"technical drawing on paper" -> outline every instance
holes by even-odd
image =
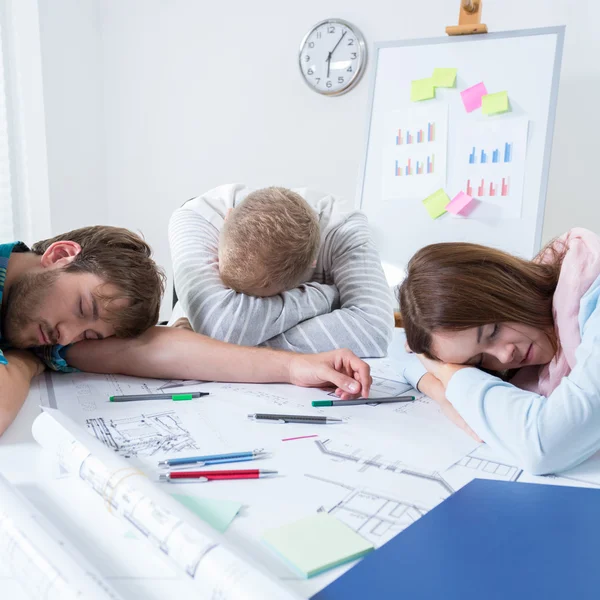
[[[100,417],[86,419],[87,428],[97,439],[123,456],[150,456],[163,452],[176,453],[188,450],[196,450],[198,446],[188,430],[183,425],[179,416],[172,410],[149,414],[143,414],[116,419]]]
[[[506,481],[518,481],[523,474],[523,470],[496,457],[487,446],[483,445],[478,447],[466,456],[444,472],[444,477],[455,489],[459,489],[475,478],[492,479]]]
[[[350,443],[339,442],[334,439],[315,440],[320,453],[331,460],[351,467],[355,475],[369,474],[377,476],[369,479],[368,485],[357,485],[356,476],[351,484],[347,475],[343,483],[328,476],[304,475],[310,478],[340,489],[340,499],[335,503],[321,508],[344,522],[378,547],[393,537],[476,477],[510,481],[517,481],[524,471],[496,458],[487,446],[480,446],[442,473],[414,468],[388,455],[388,451],[367,451]],[[374,481],[376,486],[393,492],[374,491]]]
[[[440,474],[434,471],[428,472],[412,468],[396,459],[391,460],[379,453],[371,455],[359,449],[354,449],[347,444],[337,444],[332,439],[314,440],[321,453],[335,460],[348,462],[356,464],[360,473],[372,468],[379,469],[388,472],[399,474],[433,484],[442,500],[456,490],[448,484]]]
[[[377,547],[386,542],[456,491],[439,473],[412,468],[399,460],[388,458],[380,453],[369,453],[348,443],[341,443],[331,439],[315,440],[320,453],[334,462],[340,462],[352,468],[354,473],[360,475],[373,472],[379,477],[378,482],[385,483],[378,475],[385,472],[393,477],[393,481],[388,478],[386,488],[393,484],[393,489],[402,490],[402,496],[373,490],[370,486],[365,486],[342,482],[326,477],[310,474],[304,476],[328,485],[339,487],[342,496],[334,505],[320,508],[334,515],[370,541]]]
[[[342,495],[339,501],[328,507],[320,507],[320,512],[327,512],[346,524],[377,547],[381,546],[417,520],[440,502],[443,498],[432,504],[404,499],[388,494],[374,491],[368,488],[357,487],[330,479],[309,474],[304,474],[307,478],[339,488]],[[412,473],[415,478],[419,475]],[[451,493],[446,493],[447,498]]]

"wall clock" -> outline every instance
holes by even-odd
[[[302,41],[299,53],[299,64],[302,75],[306,83],[316,92],[326,95],[340,95],[347,92],[357,84],[364,71],[367,58],[367,48],[361,32],[353,25],[341,19],[327,19],[316,24],[306,35]]]

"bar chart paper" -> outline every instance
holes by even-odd
[[[524,176],[527,148],[528,120],[521,118],[510,118],[498,123],[475,122],[463,131],[457,140],[452,155],[452,167],[448,185],[451,190],[461,191],[485,204],[491,204],[497,207],[502,218],[511,219],[520,219],[522,209]]]
[[[382,163],[382,182],[385,197],[389,199],[415,199],[427,196],[437,189],[444,186],[446,178],[448,109],[446,104],[435,103],[422,107],[407,107],[407,109],[391,111],[386,119],[385,132],[386,143],[383,150]]]

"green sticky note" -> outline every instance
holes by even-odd
[[[276,552],[293,568],[304,577],[308,578],[347,562],[360,558],[374,549],[373,545],[336,518],[327,513],[319,513],[280,527],[268,530],[263,536],[263,541]]]
[[[483,95],[481,107],[483,115],[484,114],[490,115],[503,113],[509,111],[509,104],[508,95],[506,91]]]
[[[241,503],[225,500],[218,500],[207,498],[201,498],[189,496],[181,494],[171,494],[172,497],[185,506],[204,521],[221,533],[225,532],[230,524],[238,513],[242,506]]]
[[[455,87],[456,82],[457,70],[456,68],[434,68],[432,79],[434,87],[446,87],[451,88]]]
[[[432,219],[436,219],[446,213],[446,207],[450,202],[450,198],[443,189],[440,189],[422,201],[427,211]]]
[[[425,78],[427,79],[413,80],[411,83],[411,101],[421,101],[434,98],[435,96],[435,91],[432,78]]]

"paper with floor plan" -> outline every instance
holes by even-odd
[[[144,393],[165,384],[156,380],[79,373],[54,375],[47,373],[45,379],[47,391],[43,405],[61,410],[107,446],[140,464],[153,468],[161,458],[216,453],[232,449],[228,440],[234,440],[238,450],[259,448],[278,442],[282,439],[316,433],[327,433],[339,426],[344,432],[355,433],[365,443],[376,443],[381,436],[388,437],[393,441],[406,464],[432,470],[443,470],[470,452],[477,444],[444,417],[434,402],[416,391],[418,399],[413,403],[313,408],[310,401],[327,398],[327,392],[279,384],[202,383],[179,389],[209,391],[209,396],[186,402],[159,401],[112,403],[108,401],[109,396],[119,393]],[[392,358],[373,362],[373,385],[371,397],[401,395],[411,389],[397,374],[403,369]],[[258,412],[335,416],[343,419],[342,425],[312,426],[297,424],[280,425],[248,422],[248,414]]]
[[[305,581],[261,543],[264,531],[322,511],[332,514],[377,547],[388,541],[475,477],[554,484],[600,487],[600,458],[596,457],[560,477],[532,477],[518,468],[510,457],[500,457],[484,445],[478,445],[439,414],[434,403],[425,397],[412,404],[344,408],[345,423],[339,426],[275,425],[249,421],[246,414],[257,411],[306,413],[312,399],[324,398],[324,392],[283,385],[265,385],[208,383],[189,388],[211,392],[210,396],[189,403],[139,402],[120,405],[112,417],[117,420],[148,409],[160,412],[162,404],[174,411],[191,434],[201,453],[244,450],[265,447],[271,451],[271,457],[251,463],[256,467],[278,470],[281,475],[270,479],[225,482],[221,484],[157,485],[169,493],[181,493],[217,501],[234,499],[244,504],[243,514],[232,521],[224,538],[302,596],[308,598],[351,567],[341,566]],[[103,575],[133,589],[132,597],[159,599],[174,597],[171,590],[182,583],[180,576],[154,554],[144,552],[143,535],[134,529],[127,537],[121,533],[107,539],[106,531],[120,524],[89,518],[90,500],[73,506],[69,512],[94,546],[116,560],[99,568]],[[90,414],[82,409],[80,397],[74,392],[78,379],[48,373],[57,406],[70,413],[84,426]],[[399,379],[400,365],[390,358],[370,361],[375,382],[401,394],[409,387]],[[154,473],[158,456],[137,454],[126,461]],[[65,499],[76,493],[78,482],[68,478],[57,482]],[[95,376],[80,375],[92,389],[99,385]],[[42,386],[42,404],[50,404],[48,386]],[[145,380],[123,379],[140,388],[149,384]],[[115,383],[102,390],[94,402],[114,389]],[[446,453],[453,455],[452,464],[438,458]],[[326,409],[314,410],[314,414],[325,414]],[[101,416],[97,409],[91,413],[94,418]],[[431,446],[431,455],[427,455],[426,446]],[[79,492],[90,495],[89,488]],[[130,443],[136,439],[132,430]]]
[[[195,598],[261,600],[265,598],[288,600],[297,597],[279,583],[250,564],[227,547],[216,533],[190,513],[175,500],[157,487],[142,473],[82,430],[70,419],[55,409],[48,409],[35,420],[32,430],[35,440],[47,451],[56,456],[65,470],[79,477],[82,482],[94,489],[104,502],[105,508],[127,521],[189,579],[191,592]]]
[[[57,529],[12,485],[0,473],[0,560],[4,569],[12,575],[14,581],[19,584],[23,593],[33,600],[76,600],[122,600],[122,598]],[[3,585],[2,596],[11,600],[18,598],[17,594],[8,594]]]

